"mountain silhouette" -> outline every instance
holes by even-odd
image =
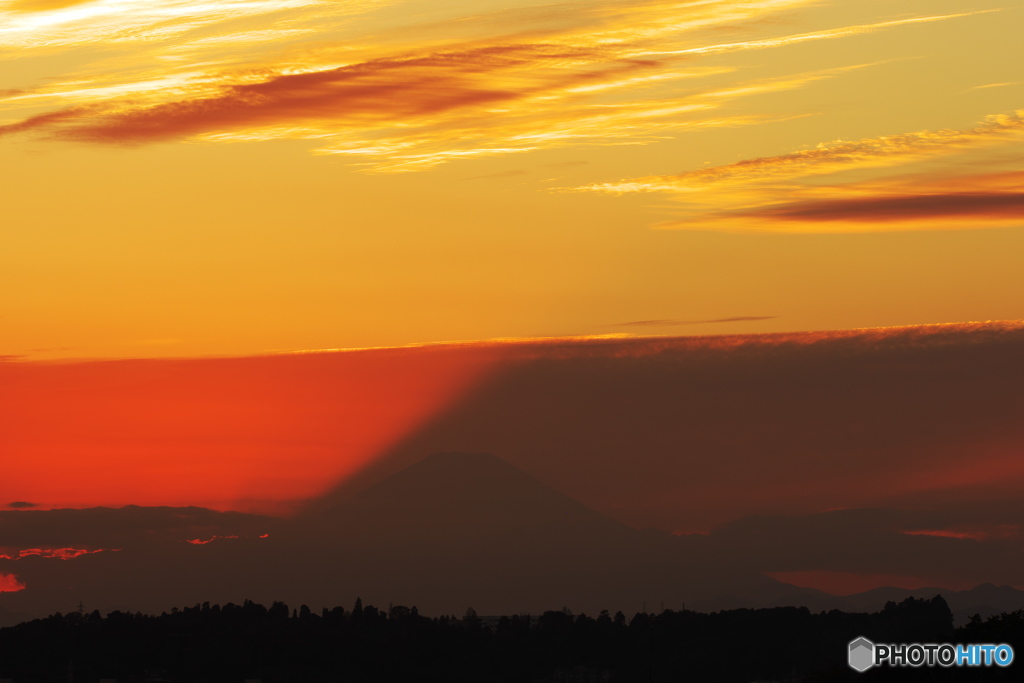
[[[483,545],[500,538],[501,544],[544,543],[575,538],[577,543],[591,541],[605,542],[611,538],[625,538],[632,529],[592,510],[547,486],[497,457],[487,454],[439,453],[427,457],[404,470],[319,514],[301,520],[301,527],[396,540],[428,539],[434,543],[471,542]]]
[[[94,610],[162,611],[174,605],[251,600],[318,607],[350,604],[359,596],[367,603],[415,605],[426,614],[461,614],[468,606],[483,614],[536,613],[565,606],[592,614],[604,609],[632,612],[687,608],[708,611],[739,607],[806,606],[815,611],[834,609],[872,611],[912,594],[927,598],[942,593],[963,622],[968,609],[988,613],[1024,605],[1024,594],[1007,586],[980,586],[972,591],[879,589],[858,595],[839,597],[774,581],[756,563],[742,562],[701,535],[679,537],[657,530],[637,530],[590,509],[500,459],[488,454],[440,453],[423,458],[402,471],[326,507],[315,508],[290,520],[275,520],[268,538],[261,537],[268,519],[189,510],[128,508],[101,511],[105,517],[123,516],[120,551],[84,555],[68,561],[34,556],[18,560],[0,560],[0,571],[15,573],[28,589],[0,595],[0,621],[74,610],[80,600]],[[49,529],[48,517],[93,519],[96,511],[34,511],[7,515],[22,520],[19,534],[29,533],[28,523]],[[243,536],[190,545],[166,530],[153,532],[137,520],[172,520],[175,531]]]
[[[494,456],[486,454],[442,453],[433,455],[321,512],[296,520],[289,553],[314,552],[317,578],[326,581],[343,577],[380,601],[396,601],[443,610],[471,605],[483,612],[538,610],[583,603],[597,607],[603,594],[636,592],[637,609],[647,597],[633,584],[643,576],[636,566],[640,560],[677,543],[669,534],[646,535],[588,508]]]
[[[23,614],[73,609],[80,600],[98,609],[160,610],[171,604],[252,600],[317,606],[351,604],[357,596],[375,604],[413,604],[426,613],[461,613],[470,606],[483,614],[539,612],[564,606],[593,613],[602,609],[638,612],[644,605],[680,608],[686,600],[707,599],[723,593],[747,595],[756,588],[783,586],[748,569],[711,566],[697,545],[664,532],[635,530],[586,507],[492,455],[445,453],[429,456],[394,475],[325,509],[299,516],[276,527],[268,538],[224,539],[200,546],[181,542],[127,544],[122,550],[79,557],[65,563],[33,557],[17,561],[16,572],[29,588],[2,598],[10,611]]]

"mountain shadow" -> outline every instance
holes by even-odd
[[[706,553],[701,538],[679,538],[663,532],[636,530],[585,507],[491,454],[445,453],[429,456],[393,476],[318,512],[305,514],[275,528],[268,538],[219,539],[203,545],[181,542],[127,544],[119,551],[86,555],[67,561],[31,557],[7,563],[0,570],[14,572],[29,588],[3,596],[0,606],[20,616],[70,610],[80,601],[99,609],[146,610],[172,603],[284,599],[292,604],[327,605],[350,603],[357,595],[377,604],[399,603],[417,606],[426,613],[460,613],[470,605],[483,614],[540,612],[565,605],[584,612],[608,609],[635,612],[645,605],[679,608],[688,601],[707,601],[726,594],[741,601],[784,603],[789,596],[817,594],[773,581],[751,569],[717,561]]]

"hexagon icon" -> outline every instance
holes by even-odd
[[[867,670],[874,664],[874,644],[862,636],[849,643],[848,662],[850,667],[860,672]]]

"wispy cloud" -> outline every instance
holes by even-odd
[[[93,0],[13,0],[15,1],[7,5],[7,10],[14,12],[35,12],[60,10],[79,5],[92,1]]]
[[[490,46],[411,57],[382,59],[318,71],[243,77],[253,81],[229,85],[216,93],[148,106],[134,106],[131,100],[86,104],[35,116],[0,128],[0,135],[40,131],[54,138],[90,142],[133,144],[190,137],[222,141],[294,137],[329,141],[321,153],[368,157],[383,170],[412,170],[467,156],[503,154],[574,144],[613,144],[651,142],[670,132],[689,129],[750,125],[789,117],[764,115],[723,116],[713,113],[735,99],[768,92],[789,90],[867,66],[857,65],[754,81],[721,89],[698,90],[679,100],[586,101],[590,94],[578,91],[580,84],[611,83],[631,73],[666,68],[660,62],[618,58],[601,47],[575,47],[551,43]],[[676,78],[707,76],[706,70],[676,73]]]
[[[645,320],[620,323],[613,324],[615,326],[650,327],[672,326],[740,322],[767,320],[776,318],[778,316],[741,316],[728,318],[701,320],[679,320],[667,319]]]
[[[337,22],[370,10],[364,1],[327,5],[312,0],[208,1],[162,0],[140,11],[114,13],[118,2],[86,2],[76,7],[17,16],[0,31],[0,45],[33,47],[130,40],[156,46],[147,58],[160,66],[125,72],[116,78],[97,72],[63,83],[54,83],[9,98],[4,106],[35,107],[35,112],[0,126],[0,135],[35,134],[51,139],[98,143],[138,144],[182,138],[218,142],[289,138],[314,140],[320,153],[346,155],[379,170],[416,170],[465,157],[514,153],[568,145],[645,144],[691,128],[753,125],[797,114],[739,114],[722,110],[740,98],[802,87],[867,66],[863,64],[753,80],[722,66],[700,65],[700,57],[727,52],[770,49],[813,40],[837,39],[916,24],[961,18],[973,13],[937,15],[725,43],[707,41],[715,29],[757,22],[776,12],[808,4],[809,0],[765,0],[738,4],[706,0],[684,3],[645,2],[558,5],[543,14],[541,25],[514,33],[516,25],[493,25],[489,36],[439,42],[429,38],[393,49],[385,38],[351,44],[325,42],[268,56],[262,43],[282,45],[304,35],[318,17]],[[255,17],[273,13],[283,18],[271,29],[253,27]],[[246,63],[231,53],[236,45],[255,51]],[[703,79],[730,77],[728,85],[699,86]]]
[[[993,227],[1020,223],[1024,217],[1024,172],[1008,171],[966,174],[947,157],[1006,149],[1024,142],[1024,109],[988,117],[977,126],[966,129],[928,130],[884,137],[824,143],[810,149],[671,175],[646,177],[581,187],[576,190],[612,193],[656,192],[673,194],[681,200],[681,218],[663,222],[656,227],[671,229],[795,232],[846,232]],[[904,169],[904,173],[863,180],[841,175],[887,168]],[[924,162],[933,164],[926,169],[916,168]]]
[[[358,0],[339,3],[336,7],[313,0],[151,0],[143,3],[130,0],[19,0],[0,8],[0,47],[34,49],[68,47],[102,43],[111,44],[182,43],[201,37],[190,33],[218,26],[231,33],[231,22],[304,8],[322,16],[350,10],[361,5]]]
[[[1024,81],[1015,81],[1011,82],[1003,82],[980,85],[972,87],[963,92],[968,92],[976,90],[988,89],[1004,87],[1022,84],[1024,84]]]
[[[868,181],[814,185],[792,184],[746,191],[741,196],[749,205],[725,206],[720,210],[704,212],[681,221],[669,221],[657,227],[668,229],[715,229],[778,232],[870,232],[900,230],[936,230],[993,228],[1024,224],[1024,171],[973,174],[951,173],[943,168],[902,176],[890,176]]]
[[[121,548],[111,548],[89,549],[64,547],[66,548],[36,548],[22,549],[15,553],[9,554],[0,554],[0,559],[15,560],[23,559],[27,557],[39,557],[66,560],[74,559],[83,555],[94,554],[104,552],[119,552]]]
[[[776,156],[757,158],[726,165],[666,176],[653,176],[614,183],[593,184],[580,189],[608,192],[634,192],[657,191],[681,192],[696,191],[718,185],[747,183],[765,180],[792,180],[814,175],[828,174],[851,168],[893,166],[910,163],[930,156],[949,155],[973,146],[997,144],[1024,135],[1024,109],[1012,113],[990,116],[978,126],[962,130],[923,131],[854,141],[837,141],[820,144],[814,148]]]
[[[645,53],[663,55],[702,55],[753,49],[791,45],[805,42],[870,33],[890,28],[970,16],[998,10],[983,10],[971,12],[910,18],[899,20],[848,26],[840,28],[752,41],[746,41],[691,48],[669,52]]]

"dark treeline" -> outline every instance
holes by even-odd
[[[196,606],[156,616],[116,612],[103,617],[99,612],[59,614],[0,630],[0,677],[18,682],[183,681],[230,683],[259,678],[266,683],[337,681],[742,681],[768,681],[923,680],[1017,680],[1023,661],[1004,669],[873,669],[861,675],[846,666],[846,644],[860,635],[879,643],[946,642],[1010,643],[1024,656],[1024,614],[1016,612],[953,628],[951,612],[941,596],[930,600],[910,599],[873,614],[833,612],[814,614],[805,608],[741,609],[708,614],[667,610],[659,614],[576,616],[556,610],[538,616],[478,617],[471,609],[463,616],[424,617],[414,608],[394,606],[387,612],[357,602],[352,611],[337,607],[319,612],[274,603],[269,609],[257,603]]]

